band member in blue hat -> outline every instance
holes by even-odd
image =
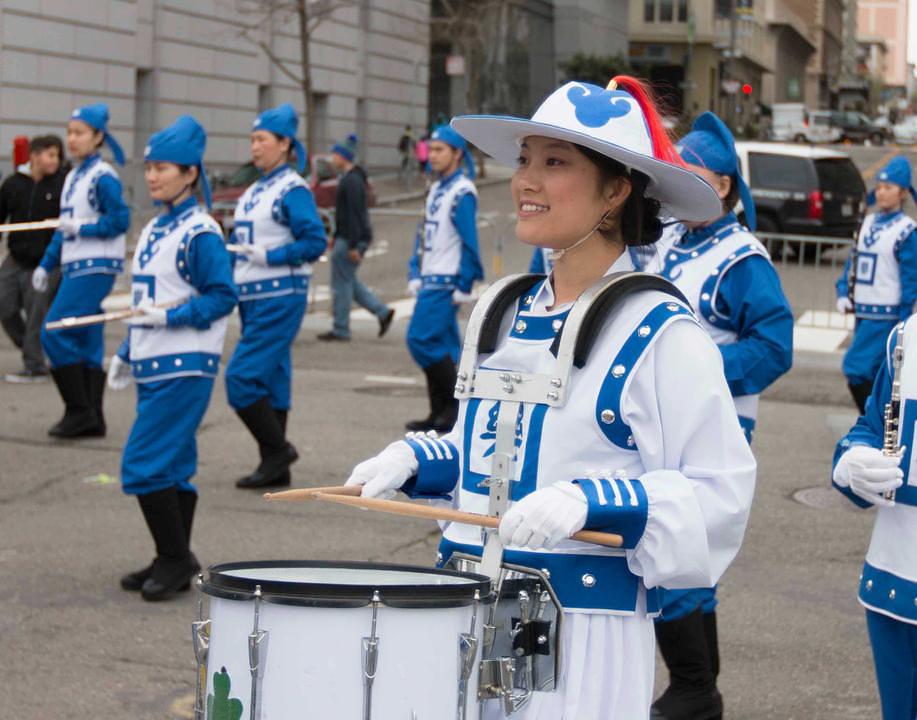
[[[483,279],[477,232],[477,193],[474,183],[474,165],[465,139],[451,127],[444,125],[435,129],[430,139],[428,162],[437,179],[431,186],[426,198],[424,223],[417,236],[414,252],[409,262],[409,290],[416,298],[416,306],[407,330],[407,345],[413,359],[422,368],[427,380],[430,411],[426,418],[406,423],[407,430],[448,432],[456,420],[457,404],[453,396],[461,340],[457,320],[459,305],[470,302],[473,282]]]
[[[235,258],[234,277],[239,293],[242,334],[226,370],[227,399],[259,445],[260,463],[252,473],[237,480],[236,487],[251,488],[290,484],[289,466],[299,458],[296,449],[286,439],[287,418],[291,405],[292,364],[290,351],[305,314],[312,265],[326,249],[325,233],[312,194],[302,175],[307,161],[305,149],[296,137],[298,119],[293,106],[285,104],[261,113],[254,121],[251,134],[251,158],[261,177],[242,194],[236,207],[231,241],[243,250]],[[288,164],[292,153],[296,155],[297,171]]]
[[[156,556],[150,565],[121,577],[121,588],[140,592],[145,600],[160,600],[188,587],[189,580],[201,567],[190,550],[190,534],[198,494],[191,481],[197,470],[196,432],[206,412],[218,369],[229,314],[236,303],[236,290],[220,227],[195,197],[198,190],[209,208],[210,193],[203,161],[206,139],[204,128],[191,116],[186,115],[150,137],[144,152],[145,178],[151,197],[163,210],[142,229],[133,258],[131,291],[135,314],[127,337],[109,366],[108,383],[112,389],[124,389],[134,380],[137,384],[137,413],[122,456],[121,480],[124,493],[136,496],[155,544]]]
[[[107,130],[109,115],[106,104],[93,104],[74,110],[68,123],[66,144],[75,167],[67,174],[62,192],[59,227],[32,277],[32,285],[38,293],[47,291],[50,271],[61,266],[62,281],[45,319],[53,322],[65,317],[100,313],[102,302],[112,289],[116,275],[122,271],[125,253],[125,234],[130,223],[130,212],[122,197],[122,186],[115,169],[101,158],[100,147],[107,144],[117,163],[124,165],[124,156],[119,144]],[[104,436],[106,432],[103,410],[105,375],[102,365],[104,353],[103,326],[41,332],[41,341],[51,365],[51,373],[65,406],[64,417],[49,429],[49,435],[59,437]]]
[[[554,249],[555,268],[549,277],[515,276],[492,286],[474,309],[463,345],[457,385],[459,416],[451,432],[438,438],[415,433],[355,467],[347,483],[362,486],[363,496],[384,496],[400,489],[414,497],[439,498],[462,510],[502,516],[497,534],[454,522],[446,524],[440,550],[444,563],[455,553],[479,556],[493,577],[500,562],[544,570],[563,608],[560,675],[555,693],[537,689],[513,717],[522,720],[596,720],[649,718],[652,699],[658,586],[685,588],[714,585],[739,550],[753,494],[755,462],[738,421],[718,349],[674,287],[660,279],[637,275],[628,247],[652,245],[661,235],[660,213],[703,224],[723,214],[721,199],[709,185],[683,167],[644,85],[624,75],[605,88],[573,81],[550,93],[531,119],[485,115],[454,118],[451,125],[467,140],[504,164],[517,167],[510,186],[517,214],[516,235],[524,244]],[[586,527],[623,534],[623,552],[570,540],[572,533]],[[485,701],[483,719],[504,718],[503,702]]]
[[[860,508],[877,508],[872,535],[859,582],[858,600],[865,609],[867,630],[872,648],[883,720],[911,720],[917,716],[917,543],[917,470],[914,465],[917,415],[917,320],[913,317],[899,324],[888,339],[865,412],[836,447],[831,484]]]
[[[793,315],[767,251],[754,235],[755,206],[748,188],[741,175],[732,133],[716,115],[707,111],[696,119],[690,132],[675,145],[688,168],[715,188],[723,205],[719,216],[708,222],[669,223],[655,255],[641,254],[647,270],[658,272],[680,289],[691,303],[701,325],[710,333],[722,356],[725,374],[742,428],[750,443],[756,420],[759,394],[788,370],[792,364]],[[655,626],[658,645],[670,672],[670,685],[654,705],[652,717],[661,720],[688,720],[721,717],[723,703],[715,684],[719,668],[715,587],[689,590],[664,590],[662,613]],[[747,228],[740,223],[733,209],[741,199]]]
[[[876,373],[882,362],[886,339],[895,325],[910,316],[917,300],[917,223],[902,210],[909,193],[917,202],[917,192],[912,185],[910,164],[905,156],[899,154],[878,175],[876,188],[867,195],[867,203],[877,205],[877,212],[866,215],[860,229],[857,242],[836,284],[838,312],[855,314],[856,320],[852,342],[844,356],[843,369],[851,393],[862,415]]]

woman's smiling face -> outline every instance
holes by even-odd
[[[610,208],[603,191],[601,173],[598,167],[571,143],[541,136],[529,136],[524,139],[511,185],[512,193],[517,215],[516,230],[517,237],[526,244],[557,249],[568,247],[591,231]]]

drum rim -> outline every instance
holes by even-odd
[[[361,561],[275,560],[221,562],[208,567],[201,589],[207,595],[235,600],[250,600],[254,598],[255,586],[260,584],[263,601],[317,607],[362,607],[371,603],[374,595],[378,592],[382,606],[403,608],[460,607],[473,603],[477,592],[480,602],[487,602],[491,587],[490,577],[478,574],[406,564],[376,563]],[[405,585],[367,584],[343,584],[284,581],[275,579],[259,580],[226,574],[232,570],[268,568],[339,568],[349,570],[361,570],[365,569],[463,578],[472,580],[464,583],[436,585],[428,584]]]

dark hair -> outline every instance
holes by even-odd
[[[658,200],[645,196],[650,177],[639,171],[629,170],[621,163],[584,146],[575,145],[583,154],[598,167],[603,185],[618,178],[627,177],[631,183],[631,192],[623,207],[620,217],[620,226],[625,245],[632,246],[641,246],[655,243],[661,235],[662,225],[659,215],[661,206]]]
[[[63,145],[62,141],[57,135],[50,134],[33,137],[29,143],[29,153],[39,153],[45,150],[53,147],[57,149],[61,158],[63,158]]]
[[[724,209],[731,212],[735,207],[740,199],[739,192],[739,186],[736,174],[735,175],[727,176],[730,180],[730,189],[723,201]]]
[[[292,140],[286,136],[280,135],[271,131],[267,131],[279,142],[283,141],[285,139],[289,140],[289,144],[288,149],[286,154],[288,162],[291,158],[295,150]]]
[[[193,183],[191,184],[190,189],[193,192],[195,192],[198,186],[200,179],[200,169],[195,166],[188,165],[182,164],[177,164],[181,172],[184,174],[188,173],[193,168],[198,168],[198,173]]]

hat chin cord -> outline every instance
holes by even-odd
[[[592,236],[605,222],[611,210],[609,208],[602,216],[598,222],[588,233],[571,245],[565,248],[557,249],[551,249],[550,258],[551,262],[558,262],[562,257],[582,244]]]

